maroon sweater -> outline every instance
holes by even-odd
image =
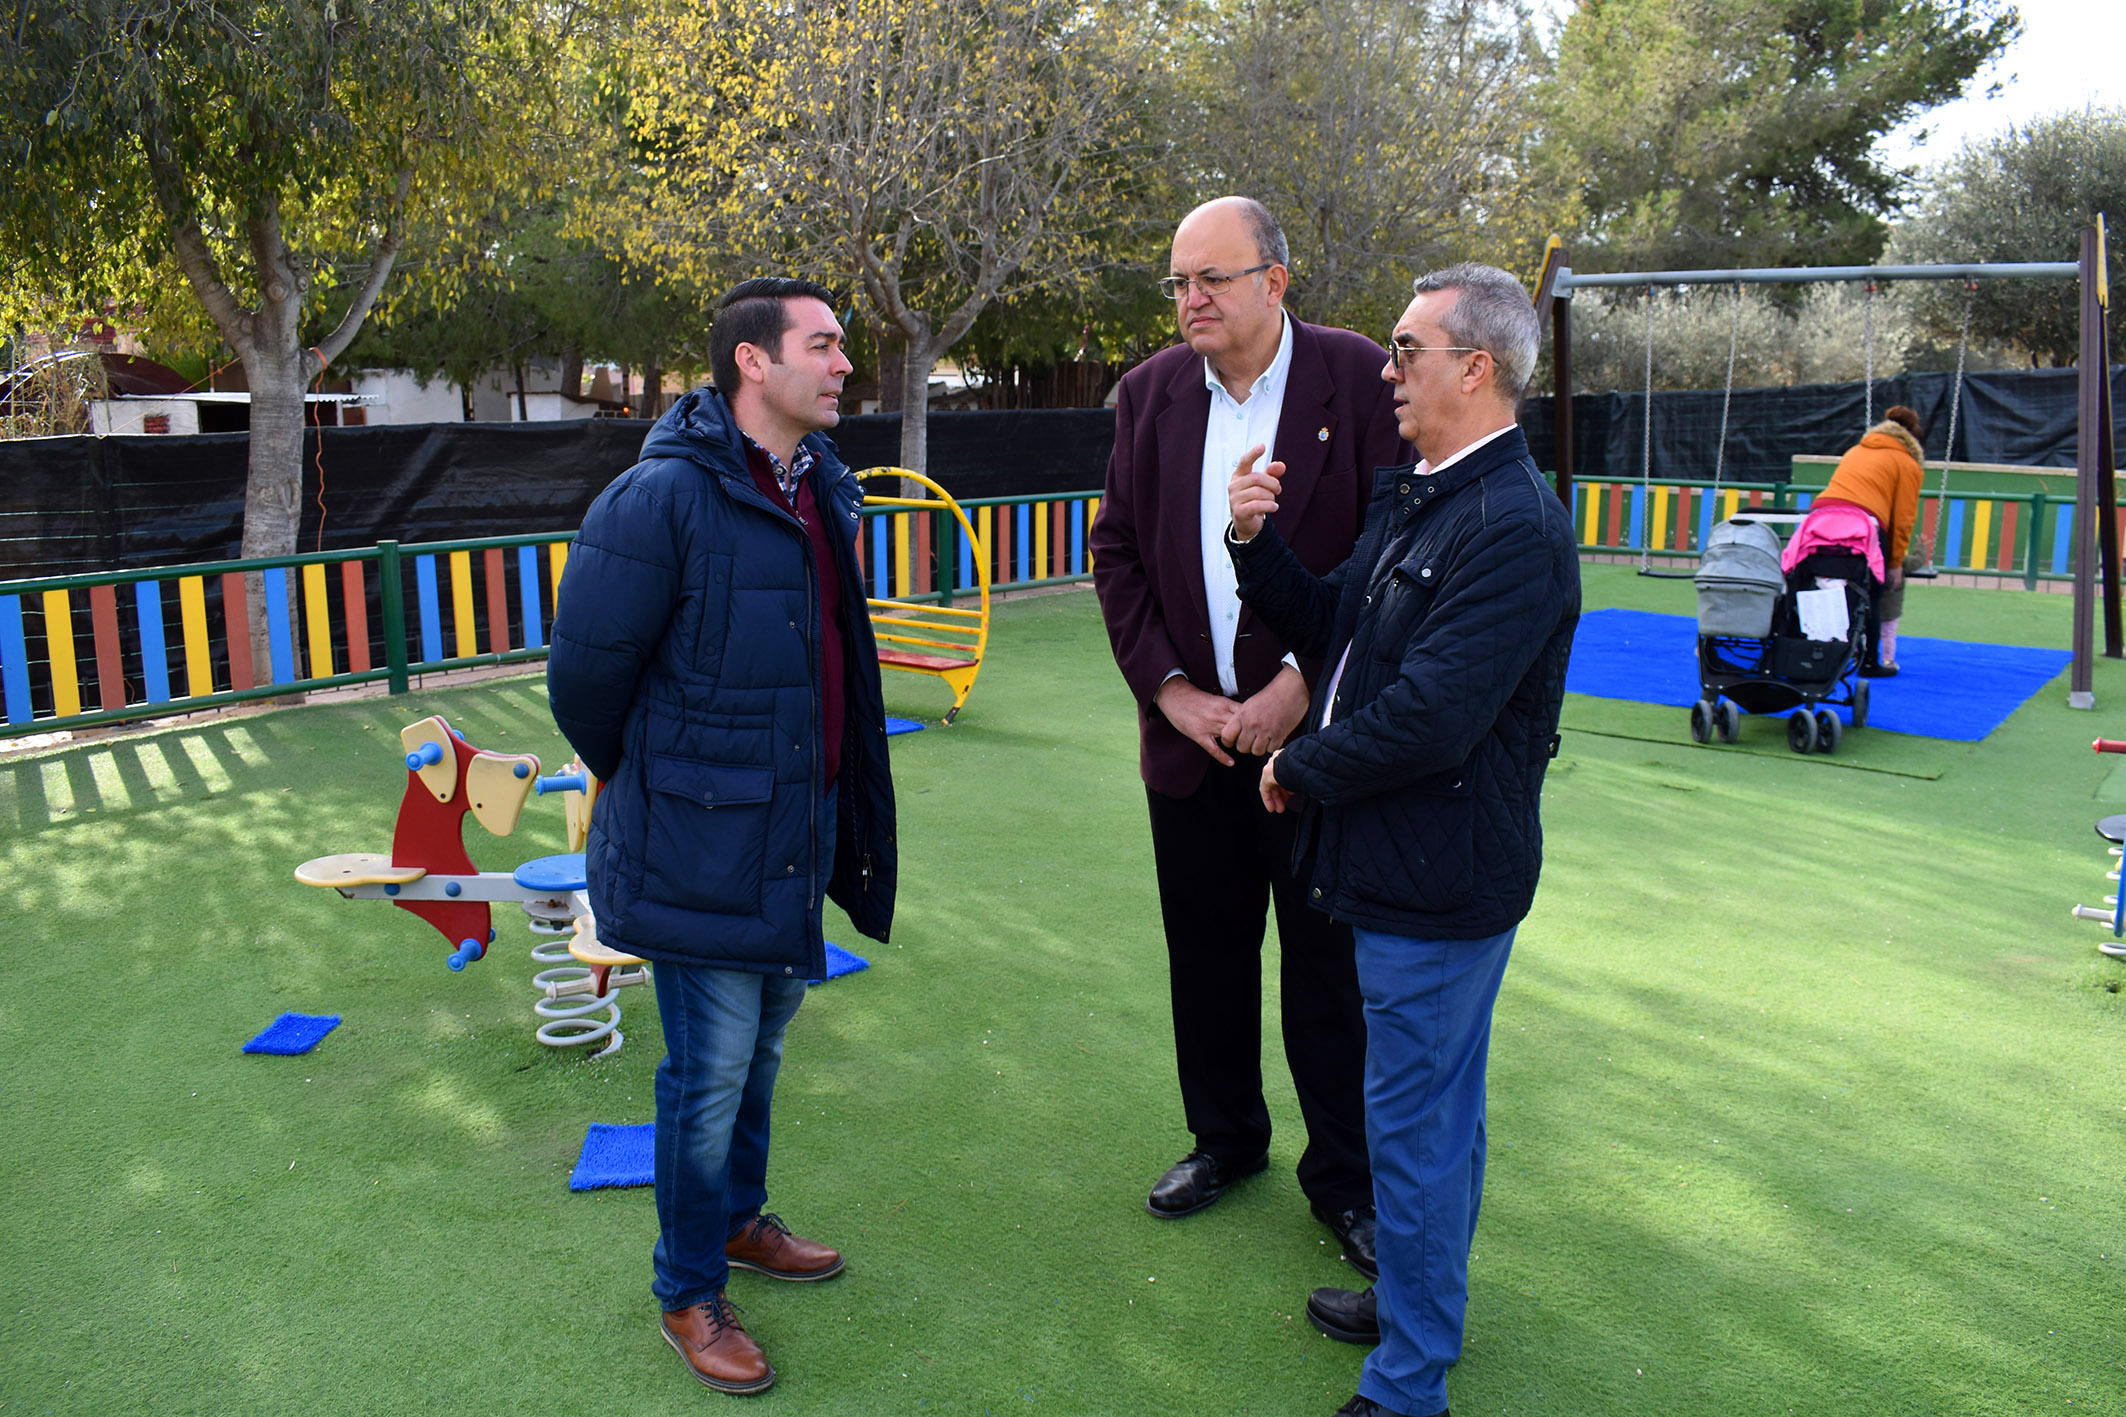
[[[835,554],[820,512],[809,473],[798,481],[795,503],[782,492],[768,454],[749,439],[747,443],[748,466],[758,487],[772,503],[792,513],[801,522],[811,543],[818,589],[822,722],[825,788],[832,788],[840,770],[846,710],[844,639],[840,621],[842,590]]]

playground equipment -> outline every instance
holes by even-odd
[[[2107,879],[2112,883],[2114,894],[2107,896],[2103,908],[2074,905],[2071,913],[2074,918],[2099,922],[2111,927],[2113,941],[2098,943],[2099,950],[2109,956],[2126,958],[2126,891],[2120,890],[2121,870],[2116,864],[2107,874]],[[2096,824],[2095,831],[2109,843],[2109,856],[2116,862],[2126,860],[2126,814],[2105,817]],[[2095,752],[2126,754],[2126,741],[2097,738],[2092,745]]]
[[[923,604],[904,599],[867,598],[867,605],[878,648],[880,668],[941,677],[953,692],[953,703],[941,721],[950,726],[971,692],[985,652],[989,624],[990,580],[988,560],[977,532],[958,503],[942,487],[921,474],[899,467],[876,467],[855,474],[860,479],[906,478],[928,489],[935,497],[913,498],[896,495],[866,496],[866,506],[899,508],[911,513],[948,512],[971,548],[978,581],[979,609],[972,610],[940,604]],[[902,560],[901,574],[894,578],[906,596],[913,588],[905,567],[911,544],[907,516],[897,515],[897,538]]]
[[[1554,236],[1546,248],[1535,300],[1539,321],[1547,317],[1552,325],[1556,490],[1568,508],[1573,506],[1573,446],[1571,304],[1575,290],[1606,287],[1641,288],[1728,285],[1818,282],[1861,282],[1870,288],[1885,281],[1961,280],[1969,291],[1975,281],[1997,279],[2067,279],[2079,283],[2081,332],[2077,526],[2096,529],[2097,556],[2084,544],[2074,557],[2074,652],[2069,707],[2094,709],[2093,666],[2097,567],[2102,569],[2106,656],[2126,656],[2126,615],[2121,611],[2119,527],[2115,518],[2096,513],[2115,504],[2113,435],[2107,340],[2108,283],[2102,218],[2082,231],[2078,261],[1651,271],[1594,274],[1573,271],[1562,241]],[[1868,304],[1869,383],[1866,414],[1873,416],[1872,299]],[[1651,479],[1650,398],[1642,447],[1643,481]],[[1961,395],[1963,356],[1960,351],[1955,400]],[[1732,333],[1728,388],[1732,392],[1734,339]],[[1964,342],[1968,344],[1968,298]],[[1642,545],[1642,568],[1649,555]]]
[[[429,922],[453,947],[445,962],[455,972],[483,958],[496,938],[490,906],[500,900],[520,903],[535,938],[532,959],[544,967],[533,981],[541,992],[533,1011],[542,1021],[534,1036],[552,1048],[601,1044],[592,1058],[617,1054],[624,1041],[615,990],[649,981],[643,960],[597,945],[581,856],[599,783],[577,763],[558,776],[540,777],[537,756],[495,754],[474,748],[440,716],[430,716],[400,730],[408,779],[396,821],[390,854],[344,853],[305,861],[294,873],[298,883],[337,890],[344,898],[385,899]],[[566,854],[537,858],[508,873],[479,871],[465,850],[461,831],[468,812],[494,836],[511,835],[531,794],[566,793]]]

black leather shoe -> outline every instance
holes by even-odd
[[[1375,1249],[1375,1208],[1371,1205],[1339,1212],[1331,1212],[1319,1204],[1312,1204],[1312,1214],[1337,1237],[1342,1247],[1342,1258],[1367,1279],[1377,1281],[1378,1271]]]
[[[1201,1151],[1192,1151],[1163,1175],[1150,1193],[1146,1208],[1152,1215],[1162,1218],[1177,1218],[1197,1212],[1215,1203],[1229,1186],[1240,1179],[1263,1171],[1268,1163],[1266,1154],[1240,1165],[1228,1165]]]
[[[1334,1288],[1320,1288],[1312,1291],[1306,1305],[1307,1316],[1317,1329],[1328,1337],[1352,1344],[1377,1345],[1381,1338],[1374,1291],[1370,1287],[1361,1292]]]
[[[1334,1417],[1403,1417],[1398,1414],[1361,1395],[1355,1397],[1337,1412]],[[1434,1417],[1451,1417],[1448,1409],[1443,1409]]]

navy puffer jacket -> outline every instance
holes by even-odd
[[[1349,645],[1329,726],[1294,738],[1276,760],[1277,781],[1304,797],[1295,866],[1312,853],[1309,901],[1350,924],[1390,933],[1449,939],[1487,938],[1520,922],[1532,903],[1541,863],[1540,790],[1556,739],[1569,651],[1580,610],[1578,562],[1569,519],[1527,455],[1525,439],[1515,428],[1436,475],[1402,467],[1383,469],[1353,556],[1325,579],[1314,578],[1279,541],[1273,522],[1245,546],[1230,543],[1242,597],[1301,655],[1321,655],[1327,664],[1304,726],[1319,724],[1333,668]]]
[[[553,629],[547,683],[556,724],[603,785],[586,847],[589,886],[602,940],[645,958],[818,978],[826,971],[819,905],[823,889],[867,936],[886,939],[896,883],[895,820],[877,656],[854,551],[861,487],[824,436],[810,435],[814,496],[841,535],[830,536],[840,571],[847,708],[839,780],[839,822],[825,822],[819,624],[811,541],[797,520],[762,494],[747,468],[741,437],[720,394],[707,389],[684,395],[647,435],[642,460],[607,487],[590,508],[565,567]],[[827,832],[838,832],[832,882],[819,879]]]

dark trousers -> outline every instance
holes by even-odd
[[[1296,1175],[1308,1199],[1336,1212],[1373,1203],[1363,1104],[1366,1034],[1351,931],[1306,904],[1303,886],[1291,877],[1290,857],[1296,813],[1272,814],[1259,801],[1262,758],[1238,756],[1232,769],[1212,764],[1202,786],[1187,799],[1146,791],[1168,953],[1177,1061],[1185,1119],[1198,1148],[1226,1163],[1245,1163],[1265,1153],[1272,1133],[1261,1072],[1261,951],[1269,908],[1274,899],[1280,944],[1282,1021],[1285,1051],[1308,1136]]]

